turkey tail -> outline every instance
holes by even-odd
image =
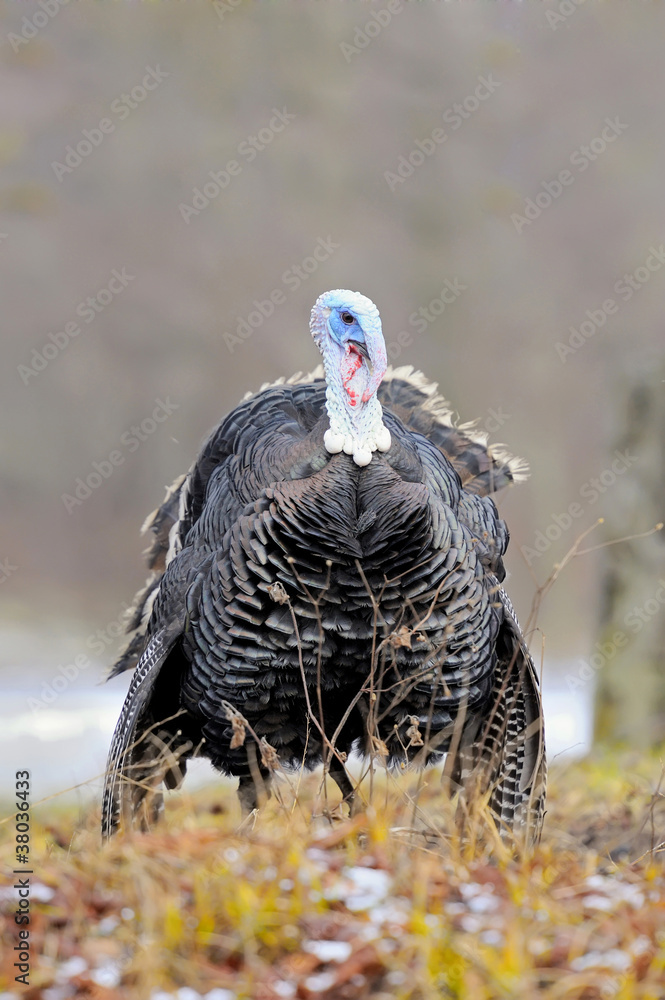
[[[479,756],[487,765],[487,784],[491,790],[489,804],[502,832],[510,831],[515,838],[526,845],[539,841],[544,815],[546,774],[544,722],[538,681],[533,661],[524,641],[510,601],[504,591],[499,590],[506,617],[497,644],[498,659],[489,718],[482,731]]]
[[[489,751],[497,754],[492,760],[490,808],[497,820],[502,832],[510,831],[517,840],[527,844],[537,843],[540,837],[544,815],[544,802],[546,775],[543,722],[538,690],[532,666],[524,661],[520,666],[519,661],[509,669],[515,673],[513,683],[517,682],[517,689],[511,692],[504,707],[505,713],[496,712],[496,731],[489,736]]]
[[[464,789],[467,802],[478,796],[487,796],[490,810],[503,838],[525,845],[533,845],[539,841],[544,817],[546,774],[544,723],[538,681],[532,659],[525,644],[511,604],[502,588],[499,592],[506,616],[497,643],[497,664],[487,719],[466,728],[445,769],[453,780],[453,785]]]
[[[165,569],[168,562],[171,545],[171,530],[178,521],[183,487],[188,477],[183,474],[168,488],[163,503],[146,518],[141,528],[141,534],[146,534],[149,530],[153,535],[152,543],[144,552],[148,568],[152,571],[144,586],[137,592],[127,614],[125,625],[125,633],[135,633],[127,643],[108,675],[109,679],[136,666],[144,650],[146,641],[145,628]]]
[[[141,534],[145,534],[149,529],[153,534],[153,539],[149,548],[145,551],[146,563],[151,570],[160,573],[165,569],[170,542],[170,534],[172,526],[179,520],[179,511],[181,491],[187,477],[181,474],[167,490],[164,500],[161,505],[146,518],[141,529]]]
[[[138,814],[144,827],[157,818],[161,808],[161,795],[155,792],[162,780],[171,788],[179,786],[184,776],[187,755],[191,755],[192,744],[173,728],[168,728],[168,720],[153,724],[150,708],[157,678],[181,630],[170,629],[162,631],[150,639],[137,665],[113,736],[106,769],[102,811],[102,837],[107,838],[116,832],[122,820],[129,826]]]
[[[409,366],[389,370],[378,393],[381,403],[393,411],[408,428],[427,437],[449,460],[459,475],[462,485],[467,492],[481,496],[489,495],[512,483],[521,482],[529,476],[528,463],[511,455],[501,444],[489,445],[487,434],[479,428],[479,421],[460,424],[458,416],[447,401],[437,393],[437,384],[428,382],[424,375]]]

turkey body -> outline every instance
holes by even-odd
[[[518,466],[472,433],[454,427],[446,404],[421,377],[407,369],[388,374],[378,393],[392,444],[362,468],[347,453],[330,454],[324,445],[326,382],[317,376],[272,386],[242,402],[211,434],[188,475],[177,483],[149,524],[155,535],[151,558],[155,573],[139,599],[132,626],[138,630],[117,670],[138,664],[111,751],[103,821],[106,834],[145,803],[145,786],[178,784],[186,757],[196,752],[223,772],[240,777],[240,800],[247,810],[256,806],[257,773],[269,777],[259,746],[266,741],[284,766],[314,766],[323,760],[349,800],[352,792],[341,762],[354,749],[366,754],[379,745],[389,764],[431,761],[456,746],[456,774],[499,756],[490,768],[495,813],[501,822],[538,825],[542,807],[542,717],[533,668],[501,582],[508,533],[488,493],[517,477]],[[140,780],[123,802],[122,777]],[[239,720],[247,730],[243,741],[234,738]]]

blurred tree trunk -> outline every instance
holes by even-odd
[[[597,740],[628,743],[642,749],[665,741],[665,530],[646,536],[603,548],[604,573],[599,641],[590,660],[597,679],[595,734]],[[665,365],[661,360],[623,374],[611,401],[617,424],[614,435],[615,450],[600,481],[608,484],[603,506],[606,513],[605,539],[609,541],[648,530],[665,519]],[[623,472],[615,474],[622,464],[629,466]]]

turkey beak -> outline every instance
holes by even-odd
[[[353,345],[356,351],[366,360],[370,375],[373,374],[373,363],[367,348],[366,344],[353,340],[349,340],[349,344]]]

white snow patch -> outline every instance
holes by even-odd
[[[88,969],[88,964],[86,960],[80,956],[74,956],[61,964],[58,968],[55,977],[56,983],[61,984],[68,982],[74,977],[79,976]]]
[[[113,961],[108,961],[97,968],[91,973],[90,978],[101,987],[113,989],[119,985],[121,979],[122,971],[119,964]]]
[[[390,886],[390,877],[386,871],[357,866],[342,869],[340,881],[325,891],[324,896],[330,900],[339,900],[345,903],[348,909],[354,911],[368,910],[383,902],[388,894]]]
[[[316,975],[308,977],[305,983],[306,988],[310,991],[315,993],[319,992],[323,992],[330,989],[335,983],[335,975],[331,972],[324,972]]]
[[[307,952],[314,955],[322,962],[343,962],[350,956],[352,949],[351,943],[345,941],[327,940],[310,940],[303,943],[303,949]]]
[[[584,955],[572,960],[570,964],[573,971],[582,971],[588,968],[605,968],[623,972],[630,968],[632,964],[630,957],[623,951],[619,949],[611,949],[605,952],[591,951]]]

